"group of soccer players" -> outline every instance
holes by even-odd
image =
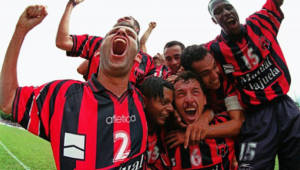
[[[87,60],[78,67],[78,72],[83,75],[86,82],[70,80],[58,80],[36,87],[18,87],[17,63],[22,43],[28,32],[42,21],[48,15],[45,6],[29,6],[20,17],[5,56],[0,77],[0,109],[7,113],[12,113],[14,120],[31,132],[51,142],[54,157],[57,169],[204,169],[208,170],[249,169],[274,169],[275,157],[278,155],[280,169],[300,169],[300,112],[296,105],[287,95],[291,80],[285,59],[276,38],[283,16],[280,8],[284,0],[267,0],[262,9],[248,17],[244,25],[240,24],[238,13],[228,0],[209,0],[208,9],[214,22],[222,28],[221,34],[208,43],[185,47],[180,41],[169,41],[164,48],[164,60],[160,59],[161,65],[155,64],[152,57],[146,53],[145,43],[156,23],[151,24],[139,43],[138,36],[140,30],[139,23],[132,17],[122,17],[105,36],[69,35],[69,22],[73,8],[84,0],[70,0],[67,4],[58,29],[55,46],[66,51],[68,56],[79,56]]]

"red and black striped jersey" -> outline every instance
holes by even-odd
[[[206,95],[208,107],[212,109],[214,112],[215,113],[220,113],[232,110],[242,110],[242,108],[238,99],[235,88],[234,87],[227,79],[226,77],[220,76],[220,84],[221,82],[220,88],[216,89],[218,90],[206,89]]]
[[[162,140],[161,136],[162,134],[160,130],[155,133],[151,134],[148,134],[147,147],[147,167],[157,170],[162,170],[166,169],[164,161],[163,155],[165,155],[164,152],[164,150],[162,144]]]
[[[242,32],[240,37],[231,37],[222,31],[220,35],[214,40],[208,44],[216,59],[222,67],[225,73],[235,83],[238,93],[239,98],[246,108],[247,107],[258,105],[272,100],[287,93],[289,89],[291,80],[288,68],[284,57],[280,47],[277,41],[277,36],[279,28],[284,16],[273,0],[267,0],[263,8],[246,19],[246,24],[241,26]]]
[[[168,75],[169,77],[170,71],[169,72],[168,67],[165,65],[159,65],[161,66],[156,66],[156,67],[155,71],[154,76],[158,77],[162,77],[163,79],[167,79]]]
[[[102,37],[93,36],[85,35],[71,35],[73,40],[73,46],[72,50],[67,52],[68,57],[69,56],[79,56],[88,60],[89,60],[88,73],[84,76],[85,80],[87,80],[91,78],[92,74],[97,73],[98,73],[98,69],[100,61],[100,49],[101,43],[103,39]],[[146,53],[139,51],[139,52],[135,58],[135,61],[131,71],[130,80],[132,83],[136,84],[140,84],[144,79],[146,77],[154,74],[155,70],[155,66],[152,57]]]
[[[54,157],[57,169],[131,169],[134,167],[137,169],[144,169],[146,164],[147,124],[142,103],[142,97],[139,91],[130,83],[126,92],[119,98],[106,89],[97,81],[96,76],[94,76],[87,82],[82,82],[71,80],[54,81],[43,85],[39,87],[18,87],[13,105],[13,118],[29,131],[51,142]]]
[[[215,138],[211,139],[206,139],[202,142],[198,144],[189,145],[187,149],[184,148],[183,144],[177,146],[176,148],[167,150],[169,161],[164,161],[170,164],[169,166],[174,170],[179,170],[186,169],[184,170],[195,169],[199,169],[211,167],[220,164],[224,163],[224,167],[230,166],[228,164],[229,162],[231,166],[234,155],[234,140],[227,138]],[[209,124],[217,124],[229,120],[229,117],[225,113],[215,115],[214,119]]]

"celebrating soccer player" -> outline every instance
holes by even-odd
[[[239,160],[241,169],[274,169],[274,165],[276,154],[278,155],[280,169],[300,169],[300,112],[294,102],[287,94],[289,90],[291,79],[288,68],[277,38],[280,26],[284,16],[280,8],[284,0],[267,0],[262,9],[247,18],[245,24],[241,26],[237,12],[231,3],[226,0],[210,0],[208,6],[213,22],[219,25],[222,29],[221,34],[214,40],[207,44],[214,56],[228,78],[236,87],[239,99],[245,109],[245,121],[241,129],[240,135],[241,139]]]
[[[138,40],[136,30],[129,25],[120,24],[113,27],[103,39],[100,51],[101,55],[100,69],[98,75],[94,75],[88,82],[82,82],[71,80],[65,80],[53,81],[37,87],[19,87],[18,83],[17,68],[17,63],[22,43],[28,32],[42,21],[46,17],[47,13],[44,6],[30,6],[23,13],[18,22],[13,36],[8,47],[1,72],[0,83],[0,109],[7,113],[12,113],[14,119],[29,131],[51,142],[54,157],[57,169],[145,169],[145,156],[147,137],[147,124],[145,115],[143,110],[142,97],[138,90],[129,82],[130,71],[139,48]]]

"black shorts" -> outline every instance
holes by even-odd
[[[245,110],[245,121],[241,129],[240,136],[238,161],[239,161],[239,170],[274,170],[275,160],[276,155],[278,155],[280,170],[300,170],[300,111],[292,99],[286,95],[265,104],[251,109]]]

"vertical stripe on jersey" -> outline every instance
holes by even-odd
[[[18,104],[20,97],[21,88],[19,88],[21,87],[17,88],[14,101],[13,104],[12,113],[16,113],[13,115],[13,120],[16,122],[18,122],[18,108],[19,108]]]
[[[43,121],[42,115],[43,111],[42,113],[43,105],[44,103],[46,98],[49,91],[49,89],[53,82],[49,83],[40,91],[40,92],[39,96],[38,96],[36,101],[39,115],[38,115],[40,120],[39,129],[40,129],[39,132],[39,136],[47,140],[49,140],[49,136],[46,135],[46,131],[43,123],[44,119]],[[48,127],[47,129],[49,129]]]
[[[90,40],[89,43],[88,47],[89,45],[89,54],[87,54],[89,59],[93,57],[95,53],[95,51],[98,49],[94,48],[93,49],[92,51],[91,48],[92,50],[92,46],[94,42],[97,37],[93,36]]]
[[[190,151],[189,149],[185,149],[183,145],[180,145],[180,155],[181,163],[181,167],[184,169],[192,168],[192,166],[190,160],[191,156],[190,155]]]
[[[29,122],[30,118],[30,112],[32,108],[34,95],[34,92],[33,92],[30,97],[26,104],[26,109],[24,115],[23,113],[23,117],[21,121],[20,120],[20,125],[25,128],[27,129],[27,126]]]
[[[288,67],[287,66],[283,60],[282,60],[277,53],[278,52],[282,52],[278,50],[276,52],[275,49],[272,47],[274,46],[269,47],[273,49],[269,51],[273,52],[270,54],[274,57],[273,58],[278,66],[279,66],[284,74],[284,76],[288,84],[290,85],[291,81],[291,79]],[[280,47],[277,47],[277,49],[280,49]],[[277,43],[276,45],[278,45]]]
[[[231,50],[232,54],[235,59],[236,62],[239,67],[239,69],[243,72],[245,72],[249,70],[242,58],[244,54],[243,55],[243,50],[235,43],[226,43],[228,44],[223,43],[225,44],[221,44],[225,46],[228,45]],[[221,48],[224,49],[224,48],[225,47]],[[228,63],[227,61],[226,63]]]
[[[278,82],[277,82],[273,84],[271,88],[272,88],[272,89],[278,97],[280,95],[283,94],[284,94],[281,87]]]
[[[83,53],[83,50],[88,40],[88,38],[87,36],[85,40],[84,38],[84,40],[81,44],[79,48],[76,52],[77,52],[76,55],[76,56],[80,56],[79,55],[87,57],[89,55],[85,54],[81,54]],[[77,46],[74,47],[77,48]]]
[[[61,86],[68,80],[64,80],[60,82],[55,86],[55,87],[51,95],[50,101],[49,104],[49,122],[48,124],[50,125],[52,117],[54,113],[55,107],[55,102],[57,95],[60,90]],[[49,138],[51,142],[51,132],[49,129]]]
[[[205,142],[201,142],[199,145],[200,150],[201,148],[200,152],[201,150],[202,160],[202,165],[204,166],[213,164],[212,155],[210,150],[210,146]]]
[[[92,51],[92,55],[89,57],[91,58],[93,54],[94,55],[96,52],[96,50],[98,50],[101,44],[103,39],[99,39],[101,40],[98,40],[94,47]],[[96,38],[97,38],[96,36],[95,38],[94,36],[93,41],[90,42],[90,44],[92,44],[94,40]],[[98,38],[99,38],[100,37],[98,37]]]
[[[142,103],[139,101],[142,101],[142,97],[138,95],[137,95],[136,91],[132,90],[133,95],[128,95],[128,110],[131,116],[135,115],[136,119],[136,121],[134,122],[130,122],[130,133],[131,141],[133,141],[135,142],[131,144],[131,151],[129,155],[129,157],[133,156],[135,154],[140,153],[141,150],[146,150],[146,146],[141,146],[147,142],[144,141],[146,137],[142,136],[147,134],[147,130],[144,129],[146,128],[142,128],[147,126],[141,124],[143,123],[140,122],[146,122],[140,119],[144,119],[145,121],[145,117],[140,117],[145,115],[142,107]]]
[[[85,134],[86,136],[86,143],[85,152],[86,156],[84,161],[77,161],[76,164],[76,168],[79,169],[88,169],[92,167],[96,168],[96,157],[97,135],[97,128],[98,118],[97,120],[98,103],[94,97],[94,94],[90,92],[91,93],[87,92],[92,90],[88,88],[83,89],[85,90],[83,94],[82,100],[79,117],[78,134]],[[91,119],[88,118],[93,118]]]
[[[263,36],[264,36],[259,27],[258,28],[255,24],[248,20],[247,23],[251,29],[247,33],[251,35],[247,35],[247,40],[249,44],[247,45],[250,47],[252,47],[255,52],[255,54],[259,57],[259,61],[260,63],[265,60],[268,56],[264,56],[263,55],[260,48],[262,47],[256,46],[259,45],[261,46],[261,44],[258,44],[256,45],[252,40],[253,39],[258,39]],[[257,100],[259,100],[259,103],[263,103],[266,99],[267,98],[264,90],[258,90],[254,91]],[[266,57],[264,58],[262,57]]]
[[[65,134],[66,133],[68,133],[77,134],[80,110],[83,93],[83,88],[81,84],[72,84],[68,89],[66,92],[65,96],[66,100],[64,106],[63,117],[61,129],[60,146],[60,169],[64,170],[65,169],[75,169],[76,167],[76,159],[67,157],[64,156],[64,148],[67,146],[64,146]],[[74,146],[68,146],[71,147],[76,147]],[[79,149],[81,148],[76,148]]]
[[[69,56],[73,56],[74,54],[75,49],[76,51],[77,43],[78,41],[76,36],[72,35],[73,43],[73,45],[71,51],[67,52],[68,57]],[[75,55],[77,56],[80,54]]]
[[[114,108],[111,100],[109,95],[104,91],[102,91],[103,94],[98,94],[100,95],[95,94],[95,98],[97,99],[98,103],[98,114],[97,137],[96,158],[96,160],[102,160],[100,161],[96,161],[96,168],[102,168],[107,167],[113,164],[113,149],[110,149],[114,146],[113,133],[114,133],[113,124]],[[109,122],[111,119],[112,123]],[[108,119],[108,124],[107,122]]]
[[[127,97],[128,91],[127,91],[119,98],[112,94],[110,94],[112,100],[114,104],[114,117],[113,122],[114,128],[113,126],[114,132],[114,143],[113,147],[114,153],[114,163],[120,162],[128,158],[131,151],[132,142],[134,142],[130,139],[131,133],[130,129],[131,119],[128,110],[128,101]]]

